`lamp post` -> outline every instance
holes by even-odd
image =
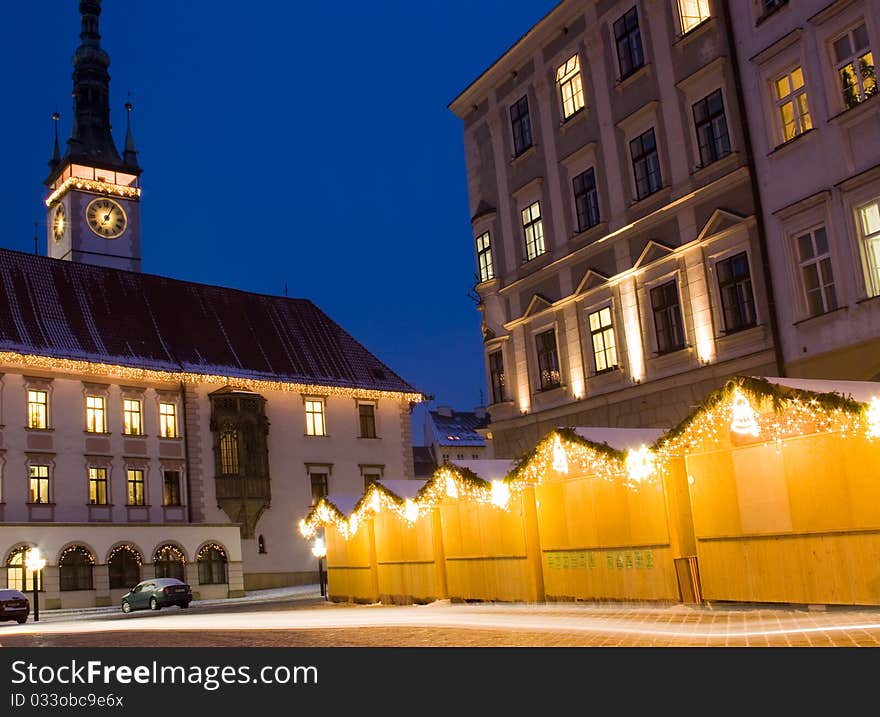
[[[326,545],[324,540],[320,537],[316,538],[312,547],[312,553],[318,560],[320,592],[322,598],[326,598],[325,577],[323,561],[326,555]]]
[[[39,548],[32,548],[27,554],[25,563],[28,570],[32,572],[32,576],[34,599],[34,621],[39,622],[39,605],[38,590],[40,574],[46,563],[46,559],[42,557]]]

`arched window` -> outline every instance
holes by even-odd
[[[261,533],[258,538],[258,553],[263,554],[267,553],[265,538]]]
[[[199,583],[204,585],[209,584],[223,584],[227,583],[227,557],[223,548],[215,544],[210,544],[205,546],[199,551],[198,558]]]
[[[134,547],[127,545],[121,545],[113,549],[108,558],[109,583],[110,589],[128,589],[140,582],[140,571],[142,560],[141,554]]]
[[[95,560],[88,549],[82,546],[72,546],[64,550],[59,560],[60,591],[93,590],[93,569]]]
[[[30,546],[18,546],[10,552],[6,563],[7,587],[25,592],[32,591],[34,587],[33,581],[34,577],[34,573],[26,568],[26,559],[27,553],[30,549]],[[43,587],[41,583],[38,587],[41,591]]]
[[[155,577],[160,578],[167,577],[176,578],[186,583],[185,574],[185,558],[181,550],[175,546],[171,545],[165,545],[157,549],[154,557]]]

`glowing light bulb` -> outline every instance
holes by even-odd
[[[457,486],[453,477],[450,473],[446,473],[445,486],[446,495],[451,498],[456,499],[459,495]]]
[[[757,436],[761,433],[757,421],[757,414],[744,394],[738,388],[734,390],[732,401],[732,420],[730,426],[731,431],[739,434]]]
[[[627,473],[630,479],[636,483],[640,483],[652,475],[655,469],[655,463],[654,456],[646,446],[642,445],[637,449],[633,449],[628,452],[625,461]]]
[[[419,509],[417,504],[412,499],[406,499],[404,506],[404,516],[407,521],[411,523],[415,523],[419,516]]]
[[[868,428],[867,434],[869,438],[880,438],[880,398],[876,397],[872,397],[869,407],[866,413]]]
[[[382,506],[381,501],[381,497],[379,491],[374,489],[370,501],[370,507],[373,512],[376,513],[380,512]]]
[[[568,473],[569,469],[567,456],[559,435],[556,434],[553,449],[553,461],[552,466],[555,471],[566,474]]]
[[[491,483],[491,502],[496,506],[505,510],[510,500],[511,495],[509,486],[504,481],[498,480],[493,480]]]
[[[348,534],[353,535],[357,533],[359,527],[360,521],[359,514],[355,513],[350,516],[348,523]]]

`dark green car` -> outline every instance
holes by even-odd
[[[189,585],[176,578],[155,578],[140,582],[121,598],[121,607],[123,612],[128,613],[140,609],[147,609],[158,610],[169,605],[177,605],[182,608],[188,608],[192,598],[192,592]]]

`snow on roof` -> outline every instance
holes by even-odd
[[[485,446],[485,438],[476,431],[477,428],[484,428],[488,426],[490,420],[488,415],[478,415],[474,412],[453,411],[451,416],[446,416],[437,411],[429,411],[428,415],[431,431],[437,444],[442,446],[461,447],[480,447]]]
[[[847,380],[805,379],[774,377],[764,377],[768,382],[787,387],[819,393],[836,393],[846,397],[850,397],[858,402],[867,403],[874,397],[880,397],[880,382],[855,381]]]
[[[414,499],[427,482],[426,480],[404,479],[394,479],[388,480],[384,479],[377,482],[381,485],[386,488],[399,497],[405,499]]]
[[[478,459],[474,460],[469,460],[455,461],[454,465],[471,471],[485,481],[500,480],[504,479],[513,469],[516,463],[514,460],[493,459]]]
[[[669,429],[653,428],[624,428],[602,427],[575,427],[574,432],[580,437],[595,443],[604,443],[617,450],[624,451],[646,445],[651,445]]]

